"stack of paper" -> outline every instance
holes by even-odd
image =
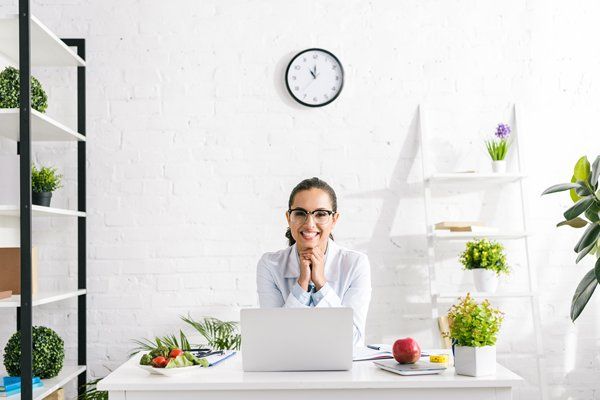
[[[21,390],[21,381],[20,377],[2,377],[2,383],[0,386],[0,397],[8,397],[20,394]],[[33,388],[43,387],[43,383],[39,377],[33,377],[32,382]]]
[[[225,350],[220,354],[215,354],[205,357],[208,362],[210,367],[214,366],[227,359],[235,355],[236,351],[229,350]]]
[[[392,354],[391,349],[382,348],[376,349],[364,347],[355,347],[353,354],[353,361],[361,361],[376,360],[389,359],[394,358]]]

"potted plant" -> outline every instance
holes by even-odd
[[[19,71],[12,67],[6,67],[0,74],[0,108],[19,108],[20,102]],[[47,101],[47,96],[40,83],[37,79],[32,76],[31,79],[31,107],[39,112],[44,113],[48,106]]]
[[[596,255],[595,267],[588,271],[579,284],[572,299],[571,310],[570,314],[572,321],[576,320],[583,310],[591,297],[600,279],[600,190],[599,186],[600,166],[600,156],[597,157],[591,166],[586,156],[582,156],[578,161],[575,166],[571,182],[554,185],[545,190],[542,195],[569,190],[571,199],[575,203],[564,212],[564,221],[558,223],[557,227],[566,225],[576,228],[587,228],[573,249],[577,253],[576,264],[587,255]]]
[[[58,375],[63,366],[64,360],[64,341],[55,331],[49,328],[41,326],[32,326],[32,360],[33,358],[32,371],[34,376],[38,376],[42,379],[52,378]],[[21,356],[20,331],[18,331],[11,336],[4,349],[4,366],[9,376],[19,376],[21,373]]]
[[[476,241],[470,241],[466,244],[466,248],[460,257],[460,261],[466,270],[472,270],[476,289],[481,292],[494,293],[497,288],[499,274],[503,273],[508,274],[510,270],[506,263],[506,257],[503,251],[504,247],[499,243],[484,238]]]
[[[496,368],[496,342],[498,333],[503,320],[503,313],[499,310],[492,307],[487,299],[478,304],[468,292],[465,298],[460,298],[458,304],[453,305],[449,311],[448,318],[450,322],[450,336],[453,342],[455,373],[460,375],[479,376],[495,374]]]
[[[495,135],[496,139],[485,141],[488,152],[492,159],[492,168],[494,173],[506,173],[506,163],[505,158],[509,149],[508,136],[510,135],[511,129],[508,124],[499,123],[496,129]]]
[[[32,184],[32,204],[49,207],[51,202],[52,192],[61,187],[62,175],[57,174],[57,168],[43,167],[39,170],[32,164],[31,174]]]

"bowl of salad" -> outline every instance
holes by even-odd
[[[178,348],[169,348],[162,346],[142,356],[139,363],[141,368],[153,374],[168,376],[179,375],[209,366],[208,361],[204,358],[199,358],[190,352],[184,351]]]

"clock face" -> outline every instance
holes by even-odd
[[[313,107],[318,107],[326,105],[330,103],[337,98],[340,93],[343,86],[344,76],[342,65],[336,57],[328,51],[321,49],[314,48],[302,51],[293,58],[287,67],[286,76],[286,83],[288,91],[297,102],[306,106]]]

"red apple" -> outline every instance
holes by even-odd
[[[394,358],[398,363],[405,364],[410,364],[414,363],[420,359],[421,353],[421,348],[415,340],[411,338],[402,338],[404,339],[399,339],[394,342],[392,350]]]

